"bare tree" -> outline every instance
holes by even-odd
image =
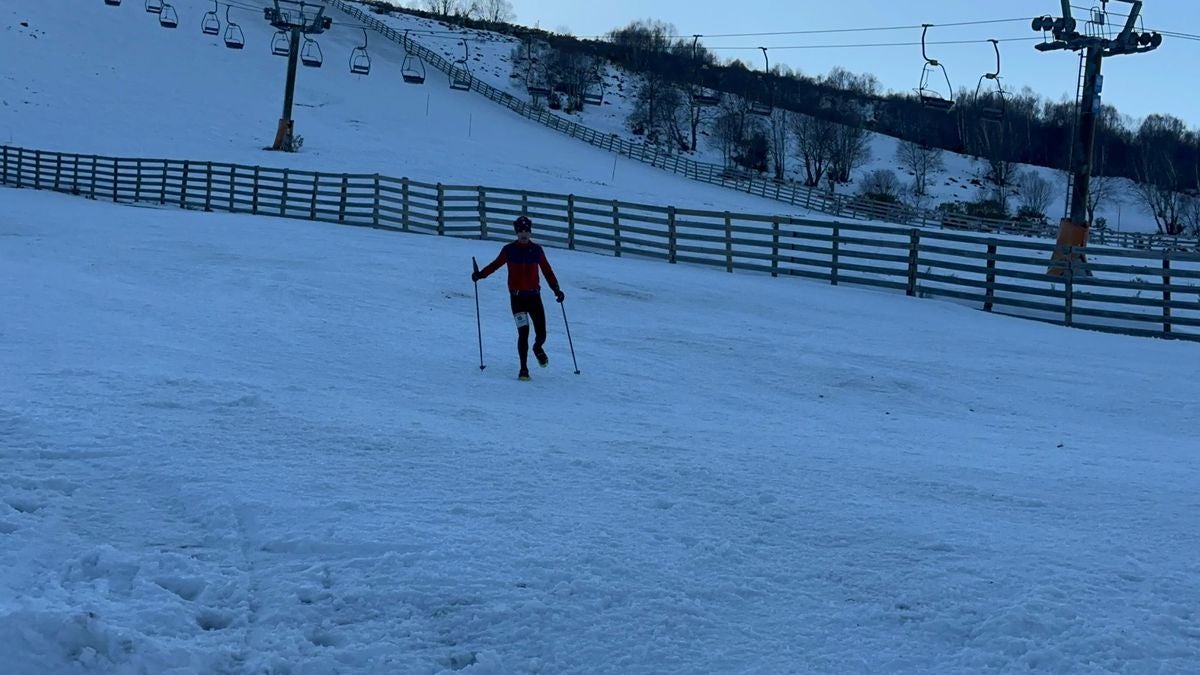
[[[792,133],[796,143],[796,150],[805,167],[805,185],[812,187],[819,185],[830,167],[834,150],[837,124],[808,115],[797,114],[791,118]]]
[[[1051,182],[1042,177],[1036,170],[1031,169],[1021,173],[1017,181],[1020,192],[1020,201],[1019,216],[1044,221],[1046,215],[1046,211],[1053,199],[1053,187]]]
[[[833,187],[833,183],[849,183],[853,170],[870,159],[869,136],[868,131],[857,122],[850,124],[833,124],[833,140],[827,177]]]
[[[430,12],[441,16],[448,17],[461,12],[463,8],[460,0],[423,0],[424,7]]]
[[[1192,237],[1200,238],[1200,195],[1192,195],[1186,196],[1182,216],[1182,221],[1186,228],[1185,233]]]
[[[789,153],[789,117],[791,113],[781,108],[777,108],[772,111],[768,132],[768,137],[770,144],[770,153],[775,180],[783,180],[785,176],[787,157]]]
[[[1089,187],[1089,192],[1086,206],[1088,222],[1093,225],[1096,221],[1096,214],[1100,207],[1107,202],[1119,200],[1118,180],[1112,177],[1100,175],[1091,176]]]
[[[689,143],[680,123],[680,112],[683,106],[683,94],[676,85],[663,75],[655,72],[645,72],[635,96],[634,106],[628,118],[631,125],[635,128],[643,128],[648,143],[674,151],[689,148]]]
[[[475,0],[474,3],[476,9],[475,13],[480,19],[494,24],[511,22],[515,19],[516,14],[512,4],[509,0]]]
[[[1134,195],[1141,203],[1149,209],[1155,218],[1159,233],[1165,235],[1176,236],[1182,234],[1185,229],[1184,216],[1188,203],[1188,197],[1168,187],[1149,182],[1139,182],[1134,183]]]
[[[581,110],[583,106],[583,96],[598,80],[598,63],[595,58],[583,52],[568,50],[551,50],[547,58],[547,67],[548,81],[553,83],[568,96],[568,110]]]
[[[912,193],[919,197],[926,196],[929,185],[929,177],[931,173],[942,170],[944,166],[944,152],[941,148],[937,148],[910,141],[901,141],[897,148],[896,157],[902,166],[913,174]]]

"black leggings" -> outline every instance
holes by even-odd
[[[544,307],[539,293],[511,295],[511,307],[514,317],[523,312],[529,315],[529,324],[523,326],[518,325],[518,352],[522,369],[527,366],[527,360],[529,325],[532,324],[535,335],[534,348],[539,349],[546,341],[546,321]]]

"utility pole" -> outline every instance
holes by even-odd
[[[324,6],[316,5],[308,5],[298,0],[274,0],[274,7],[264,7],[264,18],[275,28],[281,32],[286,32],[289,38],[288,66],[282,115],[279,121],[274,142],[270,149],[289,152],[296,151],[292,112],[298,63],[300,59],[301,39],[310,34],[321,34],[332,26],[332,19],[324,16]]]
[[[1078,31],[1078,22],[1073,18],[1070,0],[1061,0],[1062,17],[1041,16],[1034,19],[1032,25],[1034,31],[1051,34],[1052,38],[1034,46],[1039,51],[1069,51],[1081,53],[1081,78],[1077,95],[1077,116],[1068,171],[1071,180],[1067,217],[1061,221],[1057,242],[1059,246],[1086,246],[1090,224],[1087,219],[1087,205],[1091,180],[1096,126],[1101,107],[1103,59],[1107,57],[1150,52],[1162,44],[1162,36],[1156,32],[1136,32],[1143,0],[1111,0],[1131,4],[1131,9],[1123,29],[1114,36],[1108,31],[1107,8],[1109,0],[1101,0],[1101,7],[1093,9],[1085,25],[1085,34]],[[1077,261],[1078,254],[1067,255],[1056,251],[1053,257],[1055,261],[1069,258],[1072,268]],[[1061,276],[1066,271],[1060,267],[1051,267],[1050,275]]]

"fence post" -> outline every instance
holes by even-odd
[[[54,189],[56,191],[61,191],[62,166],[62,154],[57,152],[56,159]]]
[[[1172,331],[1171,314],[1171,292],[1170,287],[1171,281],[1170,258],[1170,250],[1164,250],[1162,263],[1163,295],[1163,332],[1165,337],[1170,337]]]
[[[257,165],[254,166],[252,181],[251,210],[251,214],[258,215],[260,185],[260,167]]]
[[[671,265],[677,263],[677,235],[676,212],[676,207],[668,206],[668,260]]]
[[[230,167],[229,184],[229,206],[228,210],[231,214],[236,211],[235,195],[236,187],[236,173],[237,165],[232,163]]]
[[[410,212],[409,180],[406,176],[401,179],[402,189],[402,215],[401,222],[403,231],[409,231]]]
[[[24,153],[24,149],[19,147],[17,150],[17,188],[23,188],[23,173]]]
[[[381,197],[380,180],[380,176],[377,172],[373,178],[373,194],[372,221],[373,227],[379,228],[380,224],[380,203]]]
[[[487,225],[486,190],[481,185],[477,189],[477,208],[479,216],[480,232],[480,239],[487,239],[488,234]]]
[[[437,235],[444,235],[445,220],[444,186],[439,182],[437,185]]]
[[[724,212],[725,236],[726,262],[726,268],[727,272],[732,273],[733,269],[732,230],[731,215],[729,211]]]
[[[917,288],[918,262],[918,252],[919,248],[920,230],[913,228],[910,233],[910,243],[908,265],[908,280],[906,294],[911,297],[916,295]]]
[[[166,205],[166,194],[169,164],[167,160],[163,160],[160,185],[160,205]]]
[[[996,243],[988,243],[986,268],[987,270],[985,296],[984,311],[989,312],[993,310],[995,291],[996,252],[997,250]]]
[[[34,190],[41,190],[40,182],[41,164],[41,150],[34,150],[35,158]]]
[[[575,250],[575,196],[571,193],[568,197],[568,220],[567,243],[569,250]]]
[[[204,212],[212,212],[212,206],[213,178],[212,161],[206,162],[205,181],[205,193]]]
[[[621,257],[621,241],[620,234],[619,211],[618,200],[612,200],[612,211],[614,242],[614,257]]]
[[[310,202],[310,220],[317,220],[317,201],[319,189],[320,172],[314,172]]]
[[[189,180],[190,165],[188,160],[184,160],[183,164],[181,193],[180,196],[180,207],[186,209],[187,207],[187,191]]]
[[[289,198],[289,171],[286,167],[283,171],[283,176],[281,194],[281,201],[279,211],[280,216],[285,216]]]
[[[832,229],[831,246],[831,285],[838,285],[839,256],[840,238],[840,228],[838,223],[834,222]]]
[[[120,175],[119,159],[114,157],[112,164],[112,200],[115,204],[119,202],[119,173]]]
[[[1070,327],[1073,323],[1073,278],[1075,269],[1074,260],[1074,246],[1065,246],[1067,266],[1065,274],[1065,326]]]
[[[772,247],[771,270],[772,277],[778,277],[780,250],[780,223],[777,221],[772,221]]]
[[[134,202],[140,202],[141,200],[142,185],[143,179],[143,159],[137,158],[135,165],[135,177]]]
[[[93,154],[91,157],[91,176],[89,192],[91,199],[96,199],[97,167],[97,157]]]
[[[345,214],[347,206],[347,195],[349,186],[347,174],[343,174],[339,207],[339,222],[345,222]]]
[[[8,168],[9,158],[8,159],[9,150],[8,145],[4,145],[2,150],[3,162],[3,173],[2,184],[7,185],[8,181]]]

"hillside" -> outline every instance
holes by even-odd
[[[513,36],[477,29],[465,30],[453,24],[401,12],[376,17],[399,31],[409,30],[413,39],[450,59],[462,58],[465,51],[460,39],[467,38],[472,75],[522,100],[531,100],[520,68],[514,69],[511,55],[514,49],[526,49],[525,43]],[[603,62],[604,102],[601,106],[588,106],[578,113],[555,112],[561,117],[640,144],[644,139],[631,131],[628,119],[635,104],[636,93],[646,80],[641,74],[627,71],[608,62]],[[946,151],[943,169],[935,172],[924,204],[933,206],[943,202],[970,201],[977,198],[986,169],[978,158]],[[1097,210],[1097,215],[1106,219],[1110,228],[1136,232],[1153,232],[1157,230],[1153,216],[1135,196],[1133,182],[1126,179],[1113,179],[1111,190],[1113,197]],[[896,158],[898,139],[869,131],[869,158],[853,171],[851,183],[839,186],[840,192],[857,193],[865,175],[877,170],[892,170],[906,183],[909,179],[909,173]],[[1062,172],[1038,166],[1015,164],[1015,173],[1031,171],[1049,182],[1053,189],[1053,198],[1045,213],[1052,224],[1064,215],[1066,204],[1066,177]],[[704,131],[697,152],[684,154],[698,161],[722,164],[722,154],[709,129]],[[803,180],[803,171],[795,154],[794,139],[789,147],[787,177],[793,180]],[[726,99],[739,99],[738,95],[725,92]],[[370,3],[356,3],[366,7]]]
[[[373,172],[425,181],[515,188],[753,212],[797,212],[778,203],[690,182],[635,162],[614,157],[514,115],[477,96],[449,90],[446,76],[431,69],[425,86],[406,85],[399,76],[404,50],[375,36],[370,41],[373,69],[366,78],[349,73],[350,50],[363,42],[362,30],[340,23],[319,38],[327,63],[321,68],[300,68],[296,97],[296,132],[305,138],[303,150],[295,155],[262,151],[273,139],[282,106],[286,60],[270,54],[271,29],[258,12],[234,8],[230,16],[242,27],[247,45],[242,51],[226,49],[220,37],[202,35],[199,23],[212,2],[181,0],[174,3],[180,22],[178,29],[166,30],[134,0],[112,7],[98,1],[44,0],[0,5],[0,22],[9,38],[0,43],[0,58],[6,64],[0,89],[0,142],[32,148],[122,156],[225,161],[324,171]]]

